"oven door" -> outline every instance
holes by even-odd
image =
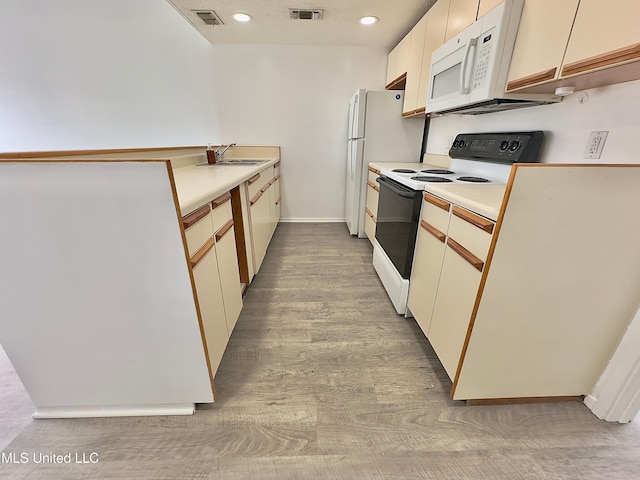
[[[411,270],[420,214],[422,192],[413,190],[389,178],[381,176],[377,180],[380,186],[376,231],[375,237],[379,245],[389,258],[403,279],[409,279]]]

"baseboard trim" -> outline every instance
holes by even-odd
[[[35,419],[60,418],[76,418],[109,417],[144,416],[186,415],[193,415],[195,411],[195,404],[188,404],[149,405],[135,406],[102,406],[80,407],[37,407],[37,411],[31,417]]]
[[[478,399],[466,400],[466,404],[471,406],[486,405],[500,405],[519,404],[542,403],[551,403],[560,402],[577,401],[582,402],[585,396],[559,396],[537,397],[526,397],[504,398],[494,398]]]

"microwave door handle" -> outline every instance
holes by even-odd
[[[477,38],[471,38],[467,44],[462,67],[460,74],[459,85],[459,94],[468,94],[470,90],[470,86],[466,86],[466,80],[469,61],[471,49],[476,46]]]

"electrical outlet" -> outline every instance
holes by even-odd
[[[590,134],[587,146],[584,156],[585,159],[600,159],[603,149],[608,133],[608,131],[595,131]]]

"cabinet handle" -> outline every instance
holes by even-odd
[[[279,167],[281,163],[281,161],[277,161],[274,165],[274,167]]]
[[[224,236],[234,225],[234,224],[233,220],[229,220],[217,233],[216,231],[215,238],[216,242],[219,242]]]
[[[456,206],[453,206],[453,214],[458,217],[477,227],[486,232],[490,234],[492,233],[494,227],[494,223],[478,215],[474,214]]]
[[[260,173],[259,173],[248,179],[248,183],[249,185],[253,183],[259,179],[260,177]]]
[[[423,196],[425,201],[426,201],[448,212],[450,208],[451,204],[448,202],[430,194],[425,193]]]
[[[372,188],[377,192],[379,192],[379,187],[375,184],[369,180],[367,182],[368,186]]]
[[[369,215],[374,222],[377,223],[377,220],[375,216],[368,208],[369,207],[365,207],[365,211],[367,215]]]
[[[214,209],[220,206],[231,199],[231,195],[230,192],[228,192],[224,194],[217,198],[212,201],[212,208]]]
[[[205,217],[209,214],[209,206],[208,204],[199,208],[193,212],[187,215],[182,219],[183,223],[183,226],[185,230],[196,223],[200,220]]]
[[[281,198],[278,198],[275,203],[276,205],[280,204],[281,200]]]
[[[434,227],[423,220],[422,219],[420,224],[422,228],[428,232],[436,238],[443,243],[445,242],[446,236],[445,234]]]
[[[381,174],[380,170],[374,168],[369,166],[368,169],[371,172],[377,175],[379,175]]]
[[[622,48],[611,51],[582,60],[565,65],[562,69],[561,73],[561,77],[582,73],[586,71],[609,66],[619,63],[632,60],[636,60],[640,58],[640,43],[636,43]]]
[[[214,238],[210,237],[207,241],[190,259],[190,264],[193,269],[214,246]]]
[[[250,201],[250,205],[253,206],[260,198],[263,194],[263,192],[261,189]]]
[[[465,248],[450,238],[447,239],[447,245],[480,272],[483,270],[484,262],[478,258]]]
[[[536,84],[542,82],[552,80],[554,79],[556,75],[557,67],[554,68],[508,82],[507,87],[507,91],[515,90]]]

